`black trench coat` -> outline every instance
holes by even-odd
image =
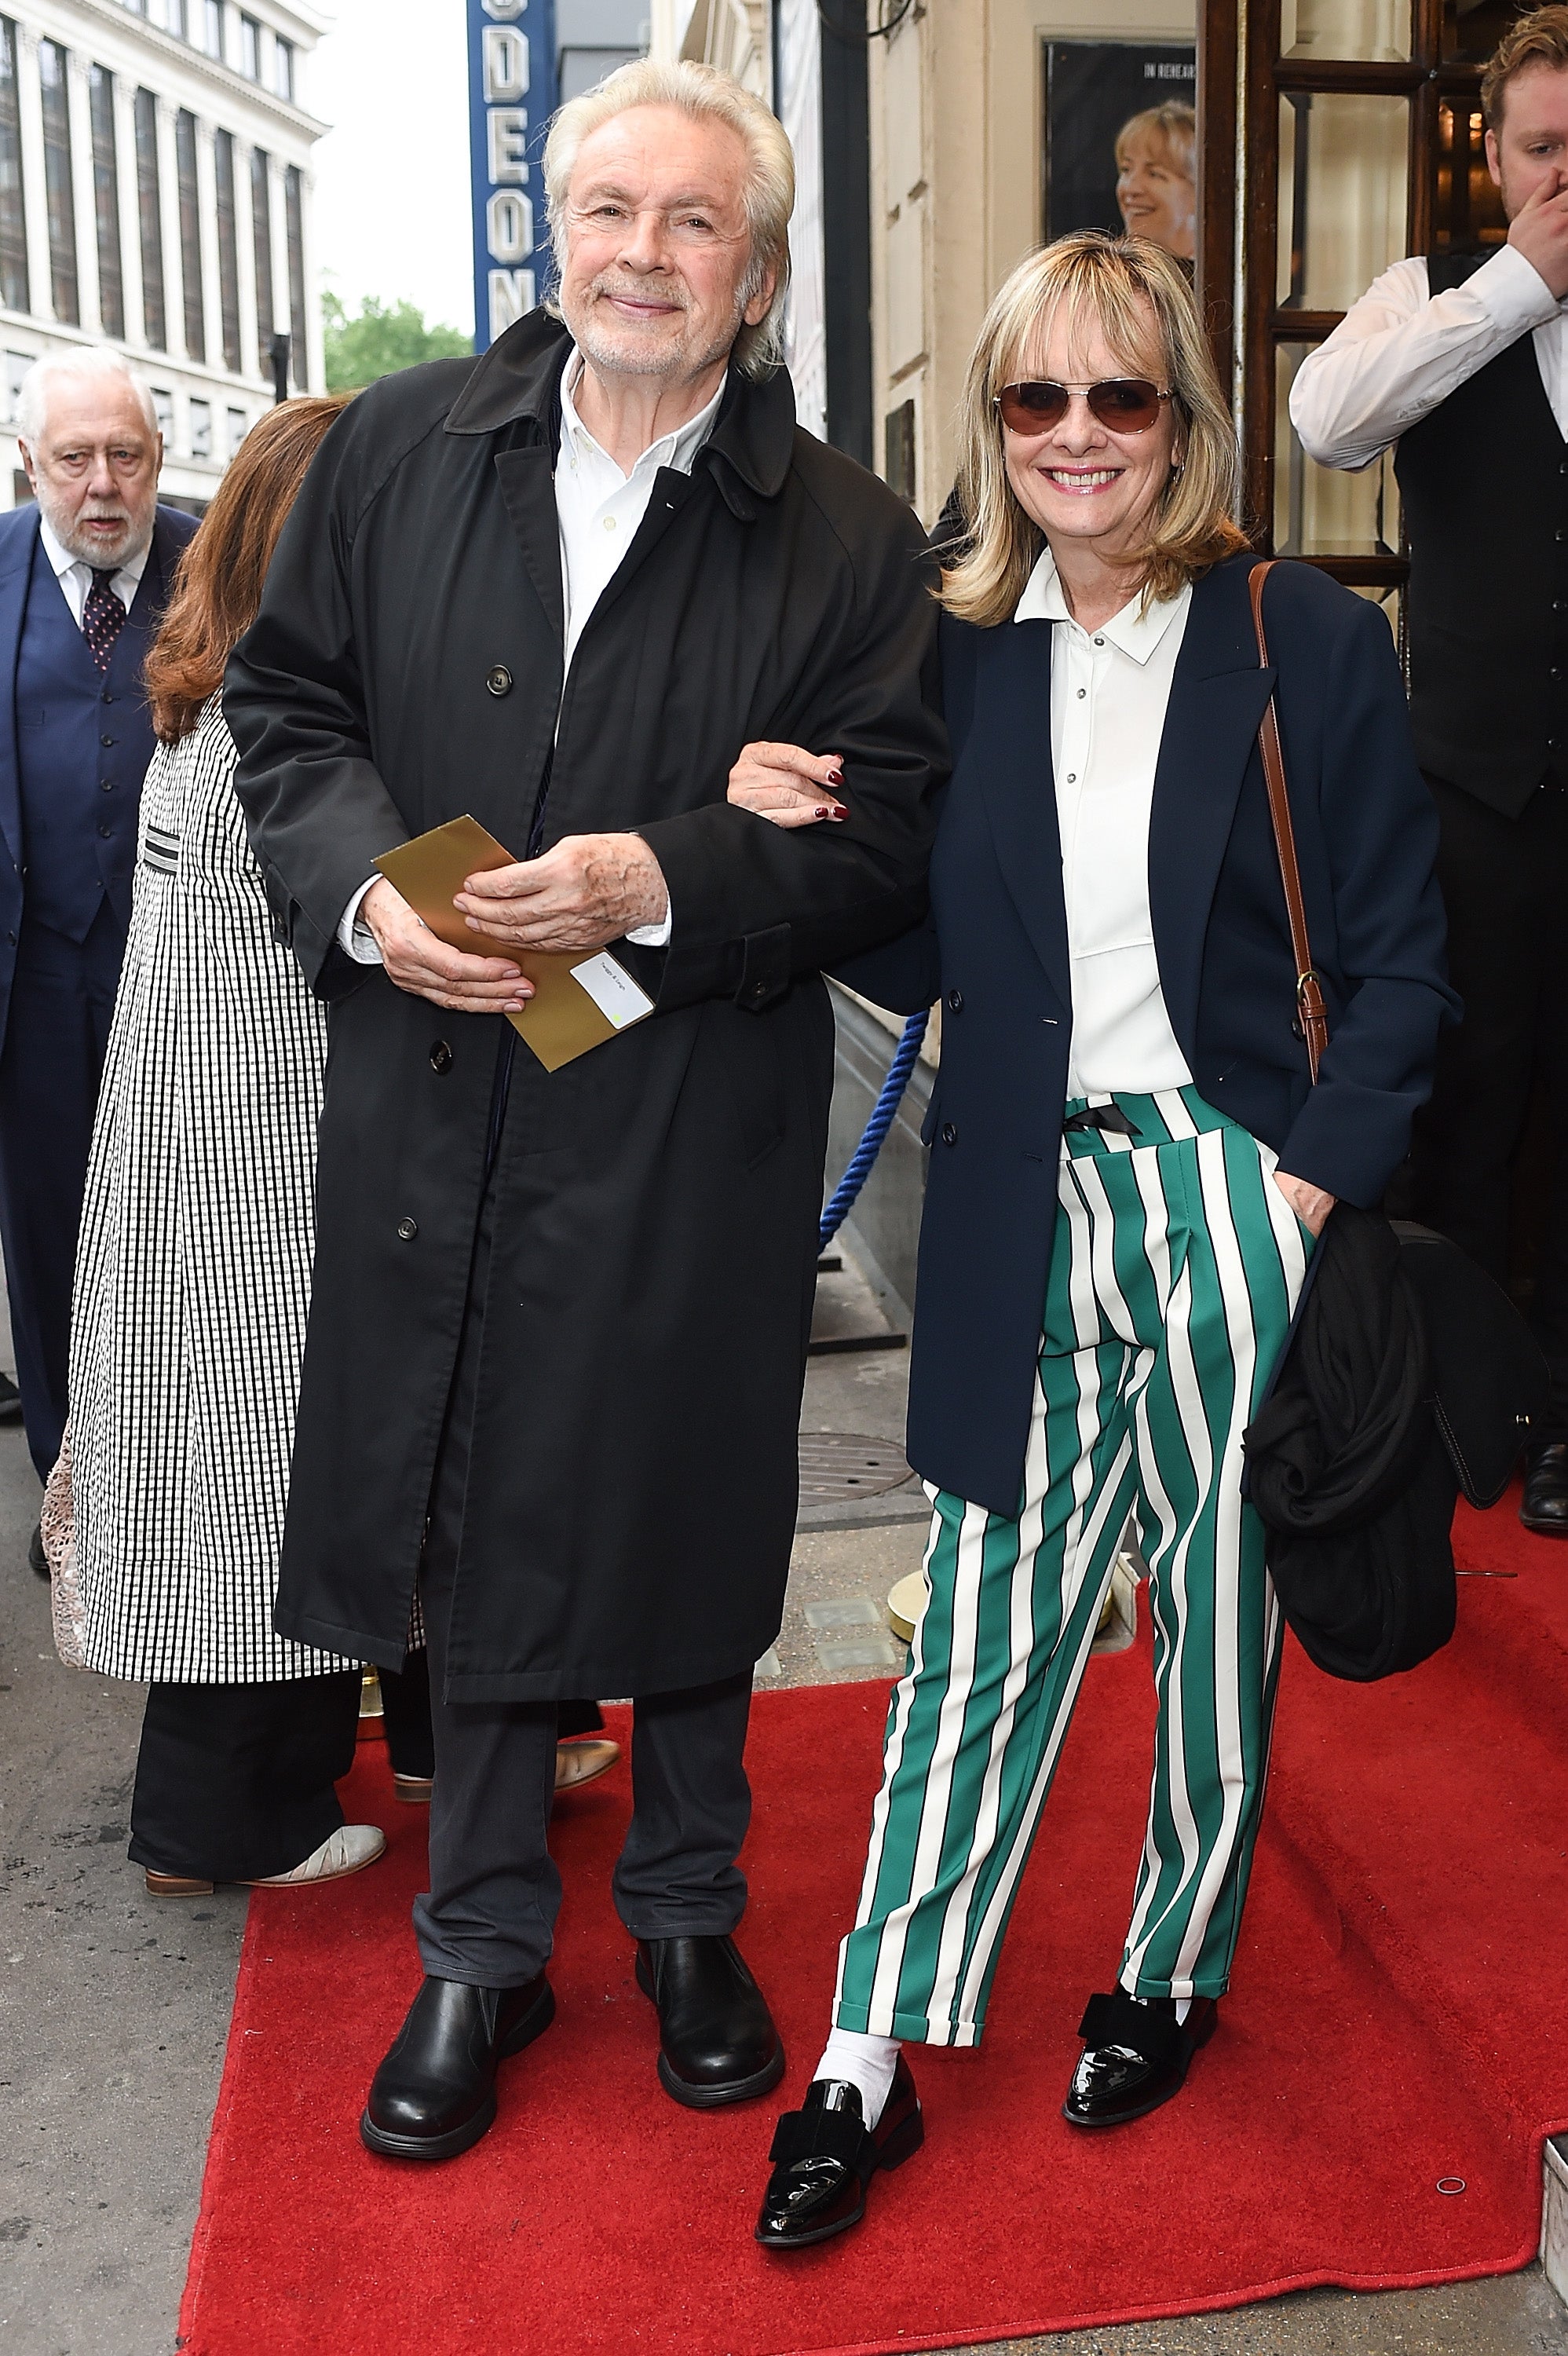
[[[778,1633],[797,1494],[795,1434],[810,1313],[834,1039],[821,967],[901,931],[923,914],[934,799],[945,772],[929,576],[917,519],[874,477],[796,428],[788,378],[731,382],[691,478],[661,469],[644,524],[581,636],[563,696],[560,561],[552,483],[566,330],[536,312],[480,359],[415,369],[367,391],[330,430],[280,541],[259,617],[229,663],[224,708],[242,756],[237,782],[277,921],[332,1013],[317,1182],[318,1239],[276,1622],[286,1636],[391,1666],[401,1658],[480,1205],[503,1018],[444,1012],[344,957],[335,928],[377,853],[464,811],[520,854],[547,783],[542,847],[576,831],[635,828],[659,856],[674,909],[669,949],[620,951],[656,1002],[656,1015],[550,1076],[517,1044],[501,1143],[469,1486],[453,1604],[448,1694],[472,1701],[676,1690],[741,1671]],[[725,802],[728,769],[749,738],[788,740],[843,755],[848,821],[789,834]]]

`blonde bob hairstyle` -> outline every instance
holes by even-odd
[[[1061,305],[1072,321],[1093,320],[1128,373],[1149,374],[1172,393],[1182,466],[1173,471],[1160,496],[1149,540],[1134,556],[1145,600],[1166,596],[1248,541],[1234,519],[1241,498],[1239,457],[1232,423],[1221,397],[1191,292],[1178,263],[1147,240],[1083,230],[1063,237],[1029,256],[1007,280],[988,308],[971,362],[959,415],[958,491],[967,545],[943,576],[942,603],[957,617],[987,627],[1010,618],[1041,551],[1045,536],[1019,503],[1006,472],[1003,427],[994,403],[999,391],[1028,369]]]
[[[543,169],[549,230],[556,252],[563,253],[571,232],[568,213],[571,178],[583,141],[618,115],[634,108],[662,107],[675,110],[697,122],[721,122],[739,135],[745,146],[749,168],[743,201],[750,235],[750,262],[739,294],[741,309],[750,304],[773,272],[770,310],[757,326],[742,325],[733,348],[733,362],[744,376],[764,378],[782,365],[784,306],[791,269],[788,228],[795,203],[795,166],[792,145],[774,114],[729,74],[713,66],[685,59],[666,63],[645,58],[631,61],[557,111],[545,145]]]

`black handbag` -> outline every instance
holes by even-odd
[[[1545,1359],[1505,1292],[1456,1246],[1427,1229],[1341,1202],[1328,1218],[1281,1358],[1244,1440],[1246,1493],[1267,1528],[1267,1562],[1285,1616],[1313,1662],[1336,1677],[1367,1682],[1414,1666],[1446,1643],[1455,1626],[1456,1588],[1449,1530],[1458,1494],[1483,1508],[1499,1499],[1550,1388]],[[1297,1009],[1314,1084],[1328,1034],[1324,1001],[1311,963],[1277,724],[1272,698],[1259,734],[1297,970]],[[1261,605],[1268,562],[1254,567],[1249,583],[1261,662],[1269,662]]]

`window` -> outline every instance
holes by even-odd
[[[34,356],[9,351],[5,354],[5,416],[14,422],[17,415],[22,380],[32,364]]]
[[[251,205],[256,294],[256,318],[259,364],[264,373],[268,366],[271,342],[274,332],[274,306],[271,205],[271,160],[264,150],[252,149],[251,163]]]
[[[209,458],[213,455],[212,440],[212,409],[210,402],[203,398],[192,397],[188,403],[190,435],[190,454],[193,458]]]
[[[289,166],[284,174],[290,320],[292,337],[292,371],[295,387],[303,391],[306,388],[307,360],[307,321],[303,232],[303,177],[298,166]]]
[[[151,388],[157,429],[166,445],[172,445],[174,420],[173,396],[170,390],[155,387]]]
[[[223,359],[226,366],[236,373],[241,369],[239,282],[233,136],[226,131],[219,131],[215,140],[216,217]]]
[[[203,0],[203,46],[209,56],[221,60],[225,53],[225,12],[224,0]]]
[[[90,108],[94,203],[101,326],[105,335],[121,341],[125,335],[113,76],[96,63],[90,70]]]
[[[11,20],[0,17],[0,297],[10,309],[28,312],[30,304],[21,163],[19,107],[16,76],[16,28]]]
[[[295,54],[293,43],[279,36],[275,40],[273,86],[277,96],[292,102],[295,95]]]
[[[176,146],[177,201],[184,298],[184,328],[186,350],[190,358],[202,362],[206,357],[199,202],[195,116],[183,109],[176,116]]]
[[[51,279],[51,296],[56,318],[63,323],[80,324],[70,143],[67,52],[61,44],[45,39],[39,45],[45,172],[45,187]]]
[[[249,414],[243,408],[229,407],[227,412],[229,455],[231,459],[237,453],[249,429]]]
[[[240,70],[249,80],[261,80],[260,59],[261,28],[257,20],[242,13],[240,19]]]
[[[163,21],[166,30],[179,38],[188,38],[187,7],[186,0],[162,0]],[[157,12],[157,0],[155,0],[155,16]]]
[[[148,347],[163,351],[167,346],[157,127],[157,102],[153,92],[144,88],[136,91],[133,111],[138,201],[138,223],[144,303],[144,336]]]

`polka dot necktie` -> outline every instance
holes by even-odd
[[[83,608],[82,629],[89,648],[101,673],[108,672],[114,645],[126,618],[126,609],[112,587],[113,570],[93,570],[91,586]]]

